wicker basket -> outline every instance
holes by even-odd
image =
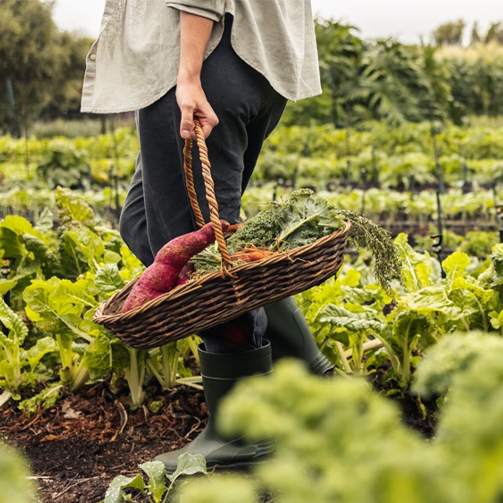
[[[131,348],[146,349],[154,348],[185,337],[233,319],[246,312],[303,291],[321,283],[337,273],[343,262],[347,236],[350,228],[349,223],[343,228],[310,244],[272,255],[259,261],[236,265],[232,263],[226,246],[220,221],[206,145],[200,125],[196,122],[196,132],[207,199],[218,245],[223,261],[222,271],[207,274],[198,279],[177,287],[169,292],[141,306],[122,314],[120,309],[137,280],[132,281],[96,309],[94,321],[104,326]],[[185,160],[184,167],[187,189],[192,208],[198,225],[202,227],[205,223],[197,201],[192,174],[192,141],[187,140],[184,151]]]

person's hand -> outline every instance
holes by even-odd
[[[219,122],[218,118],[208,101],[199,80],[180,80],[177,82],[176,95],[177,102],[182,114],[180,128],[180,134],[183,139],[196,139],[194,121],[196,117],[200,122],[205,138],[209,136],[212,130]]]

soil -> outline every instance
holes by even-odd
[[[137,466],[161,453],[180,448],[194,438],[205,425],[207,418],[207,411],[202,392],[195,389],[183,386],[163,392],[153,387],[147,391],[156,401],[147,400],[145,405],[135,411],[131,411],[128,397],[124,396],[117,398],[108,391],[106,384],[99,383],[77,394],[66,393],[52,409],[40,410],[30,417],[11,404],[0,408],[0,435],[10,444],[24,451],[31,464],[31,471],[39,486],[38,496],[40,503],[96,503],[101,502],[110,483],[117,475],[134,476],[142,471]],[[406,395],[405,398],[394,396],[402,409],[404,422],[427,438],[433,437],[436,418],[436,406],[434,402],[421,404],[413,397]],[[156,413],[151,410],[158,401],[162,401],[162,405]],[[374,381],[377,390],[384,394],[388,391]]]
[[[399,390],[395,387],[392,387],[390,383],[385,383],[384,377],[388,370],[384,368],[378,370],[372,374],[371,383],[375,390],[381,394],[388,397],[397,403],[402,413],[402,419],[403,423],[420,434],[427,439],[431,439],[434,437],[438,420],[439,410],[435,397],[428,400],[422,399],[404,391],[403,393],[395,393]]]
[[[163,405],[159,411],[154,413],[146,405],[132,412],[129,407],[127,397],[116,398],[108,392],[104,384],[100,383],[76,395],[69,393],[57,402],[56,408],[41,411],[29,418],[13,405],[0,408],[0,435],[10,444],[24,451],[30,462],[32,472],[39,486],[38,498],[41,503],[97,503],[103,500],[108,485],[118,475],[133,476],[141,472],[137,465],[151,460],[157,455],[181,447],[193,439],[204,426],[207,418],[207,411],[202,392],[185,386],[179,387],[170,392],[155,391],[156,401],[162,400]]]

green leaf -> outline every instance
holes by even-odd
[[[3,250],[3,257],[15,259],[14,267],[18,267],[17,266],[23,256],[24,257],[27,253],[27,251],[23,244],[20,242],[18,234],[12,230],[8,228],[0,227],[0,249]]]
[[[430,263],[425,262],[417,264],[416,269],[417,278],[418,278],[422,286],[425,287],[432,285],[432,279],[433,269]]]
[[[118,340],[116,340],[111,343],[112,359],[112,368],[115,370],[121,370],[127,368],[130,364],[130,356],[129,352],[127,348],[123,343]]]
[[[28,362],[33,371],[42,358],[47,354],[52,352],[57,351],[56,343],[53,338],[48,336],[37,340],[36,344],[26,351],[24,356]]]
[[[47,207],[45,207],[36,224],[35,229],[45,234],[53,229],[54,223],[54,216],[51,210]]]
[[[95,285],[99,290],[102,295],[106,295],[114,292],[120,289],[124,286],[124,281],[121,276],[119,269],[116,263],[108,263],[104,266],[98,268],[95,274]]]
[[[74,279],[89,270],[89,266],[85,257],[78,245],[68,233],[65,233],[61,238],[59,253],[61,260],[62,272],[65,278]]]
[[[85,278],[74,283],[68,280],[60,280],[54,277],[46,281],[34,280],[30,286],[23,292],[23,298],[27,305],[27,314],[41,328],[55,334],[77,336],[89,341],[91,338],[83,328],[84,322],[81,316],[84,310],[95,307],[97,303],[94,298],[88,295],[89,282]],[[37,315],[33,318],[33,312]]]
[[[464,253],[460,252],[454,252],[443,261],[442,264],[447,276],[448,290],[452,290],[452,285],[455,279],[463,276],[466,269],[470,266],[470,261],[468,255]]]
[[[176,471],[171,475],[167,475],[170,481],[173,483],[175,482],[177,478],[181,476],[192,475],[199,473],[203,474],[207,474],[207,469],[205,457],[201,454],[191,454],[186,452],[178,457],[178,463]]]
[[[102,260],[105,264],[117,264],[121,261],[121,257],[122,258],[120,254],[105,248],[105,249],[103,253]],[[106,245],[106,243],[103,244]]]
[[[499,312],[499,314],[495,311],[493,311],[489,313],[490,319],[491,324],[494,329],[499,330],[502,326],[503,328],[503,310]]]
[[[403,302],[409,309],[418,311],[423,314],[431,312],[440,312],[444,314],[451,320],[457,320],[470,315],[477,311],[470,306],[465,306],[461,307],[455,304],[448,296],[444,285],[438,285],[436,286],[426,287],[403,298]]]
[[[65,234],[66,238],[72,241],[85,258],[89,267],[93,267],[95,262],[100,262],[103,256],[105,250],[104,245],[100,237],[89,229],[83,227],[68,231]]]
[[[0,224],[1,228],[10,230],[18,235],[22,235],[28,233],[37,237],[42,238],[40,232],[36,231],[28,220],[20,216],[12,215],[8,215]]]
[[[34,258],[40,266],[43,273],[46,278],[49,278],[53,276],[60,276],[61,272],[61,266],[59,258],[43,241],[32,235],[26,233],[22,235],[21,240],[25,245],[26,249],[34,255]]]
[[[39,406],[45,409],[49,408],[54,407],[57,401],[61,396],[61,394],[63,387],[60,383],[53,383],[36,395],[28,399],[21,401],[18,406],[20,409],[30,413],[36,413]]]
[[[5,327],[9,330],[9,338],[13,341],[20,347],[23,343],[25,339],[28,334],[28,328],[21,318],[14,313],[5,302],[0,295],[0,320]]]
[[[421,341],[421,350],[437,342],[432,332],[433,328],[429,318],[414,311],[407,311],[399,314],[396,318],[393,325],[392,338],[393,342],[398,345],[402,354],[412,351]]]
[[[105,379],[110,373],[112,365],[112,356],[109,338],[101,332],[95,337],[93,342],[84,354],[83,363],[89,370],[89,374],[92,380]]]
[[[287,241],[291,248],[297,247],[312,242],[322,236],[341,228],[343,225],[342,219],[336,213],[335,208],[331,207],[326,199],[314,195],[312,191],[308,189],[302,189],[292,193],[286,201],[281,201],[277,203],[281,206],[283,210],[280,222],[281,230],[277,237],[280,242]]]
[[[416,252],[408,243],[408,236],[402,233],[397,236],[394,242],[400,258],[402,262],[402,274],[405,287],[409,291],[414,291],[430,284],[433,270],[432,260],[428,253],[422,254]]]
[[[18,283],[18,279],[7,279],[1,278],[0,281],[0,295],[3,296],[14,288],[15,288]]]
[[[78,222],[82,224],[91,226],[95,224],[94,214],[91,208],[83,199],[81,195],[76,193],[76,192],[66,188],[57,188],[55,192],[56,198],[56,204],[57,204],[61,219],[64,223],[68,221]]]
[[[129,487],[134,488],[140,490],[144,490],[145,486],[143,478],[139,473],[136,477],[129,478],[122,475],[115,477],[106,492],[105,496],[104,503],[120,503],[127,500],[124,499],[125,495],[123,491],[124,489]]]
[[[166,472],[164,463],[157,461],[150,462],[146,462],[138,466],[148,475],[149,479],[147,486],[147,489],[154,499],[155,503],[160,503],[164,494],[167,490],[166,483]]]
[[[343,307],[332,304],[328,304],[323,310],[320,315],[320,321],[325,322],[329,322],[337,327],[344,328],[349,331],[360,331],[373,330],[377,332],[383,331],[385,327],[385,323],[376,319],[376,313],[374,312],[364,310],[361,312],[353,312]]]

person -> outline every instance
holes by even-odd
[[[109,113],[135,111],[140,148],[135,171],[120,219],[120,232],[127,245],[146,266],[150,265],[159,249],[171,239],[197,229],[184,184],[182,149],[187,138],[195,139],[194,118],[199,120],[207,142],[220,216],[232,224],[240,221],[241,197],[248,184],[264,142],[279,122],[287,102],[314,96],[321,91],[311,0],[107,0],[99,36],[88,54],[82,101],[82,112]],[[237,381],[251,375],[271,373],[272,362],[287,356],[303,359],[314,373],[325,374],[332,372],[333,366],[320,352],[304,317],[292,297],[242,315],[236,319],[198,334],[203,340],[199,352],[204,391],[210,419],[202,433],[185,448],[158,456],[170,473],[176,469],[178,456],[185,451],[204,454],[209,467],[234,467],[259,462],[272,452],[271,442],[265,441],[251,445],[240,439],[222,437],[214,427],[220,401]],[[209,221],[199,164],[194,154],[194,177],[200,205],[205,219]]]

